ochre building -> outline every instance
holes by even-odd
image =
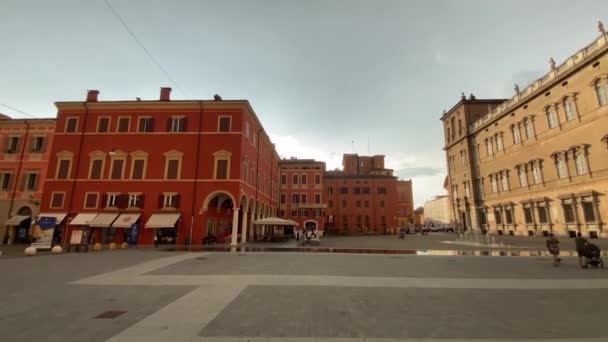
[[[550,59],[547,73],[526,87],[515,86],[515,95],[507,100],[484,100],[463,96],[459,102],[442,116],[445,133],[445,151],[449,173],[448,186],[452,214],[460,229],[478,229],[495,234],[526,235],[546,235],[551,232],[561,236],[573,236],[578,231],[589,237],[608,237],[608,231],[605,223],[608,217],[608,105],[608,36],[600,24],[601,36],[559,64]]]

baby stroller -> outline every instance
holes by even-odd
[[[589,265],[596,267],[604,267],[603,261],[601,257],[601,251],[598,246],[594,244],[588,243],[584,248],[583,252],[584,260],[584,265],[585,269]]]

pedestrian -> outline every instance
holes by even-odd
[[[584,262],[584,253],[585,247],[588,243],[588,241],[584,238],[583,238],[581,233],[579,231],[575,240],[575,244],[579,260],[579,265],[583,268],[587,268],[587,266]]]
[[[554,267],[558,267],[561,261],[559,257],[559,241],[554,237],[553,233],[550,233],[548,238],[546,242],[546,245],[549,252],[553,257],[553,265]]]
[[[158,236],[156,232],[155,233],[153,239],[154,245],[157,249],[159,245],[158,239]]]

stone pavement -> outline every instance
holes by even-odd
[[[149,249],[80,254],[49,255],[30,258],[0,258],[0,271],[3,275],[0,290],[0,341],[194,341],[198,342],[243,341],[375,341],[380,342],[409,341],[607,341],[608,335],[603,325],[608,309],[608,271],[604,269],[579,269],[576,258],[564,256],[564,265],[552,268],[549,257],[435,256],[362,254],[294,253],[244,253],[240,252],[194,253],[164,252]],[[114,319],[95,319],[97,315],[107,311],[125,311]],[[366,244],[363,240],[345,239],[348,245]],[[377,245],[384,241],[367,240],[367,247]]]

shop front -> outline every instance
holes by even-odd
[[[181,213],[155,213],[150,216],[144,227],[146,229],[153,229],[155,238],[155,244],[176,244],[177,240],[178,222],[181,216]]]

